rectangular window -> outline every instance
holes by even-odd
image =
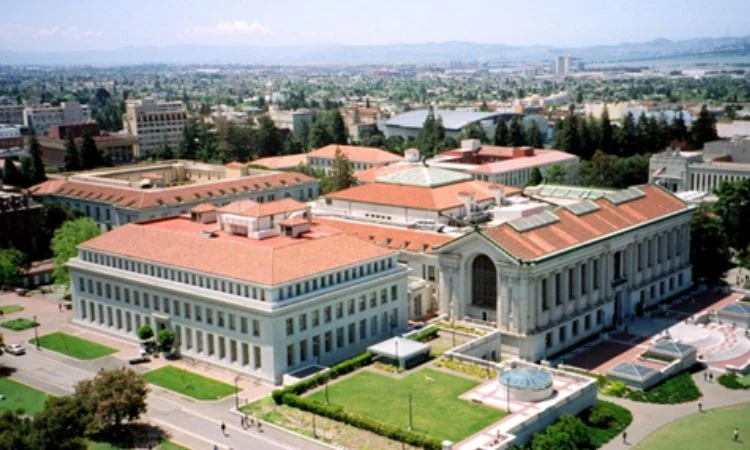
[[[107,298],[110,299],[111,297],[111,286],[108,282],[105,286],[105,293]]]
[[[584,317],[584,330],[588,331],[590,329],[591,325],[591,316],[592,315],[588,314]]]
[[[562,302],[562,291],[561,274],[557,273],[555,276],[555,282],[556,286],[555,295],[556,293],[555,300],[555,304],[559,306]]]
[[[155,295],[153,298],[154,310],[156,311],[160,311],[161,307],[161,306],[160,298],[159,297]]]
[[[347,313],[348,315],[352,315],[355,314],[355,302],[353,298],[347,301]]]
[[[394,286],[391,286],[391,301],[396,301],[398,298],[398,289],[396,285],[392,285]]]
[[[552,332],[549,332],[545,334],[545,345],[547,349],[551,348],[553,345],[553,337]]]
[[[601,309],[597,311],[597,315],[596,322],[597,326],[599,326],[603,324],[604,318],[604,311]]]
[[[300,362],[302,362],[307,361],[308,357],[308,345],[307,340],[302,340],[299,345],[300,353]]]
[[[593,289],[595,290],[599,288],[599,265],[600,261],[597,259],[595,259],[592,264],[593,274]]]
[[[255,319],[254,318],[252,322],[253,328],[253,336],[258,337],[260,337],[260,332],[261,334],[260,328],[260,324],[259,320]]]
[[[343,302],[339,302],[336,306],[336,319],[342,319],[343,317]]]
[[[549,307],[547,291],[547,279],[545,278],[541,280],[541,287],[542,307],[542,311],[546,311],[549,310]]]
[[[381,300],[381,304],[386,304],[387,302],[387,289],[381,289],[380,294]]]
[[[235,319],[235,315],[230,313],[229,315],[228,313],[228,329],[232,331],[234,331],[236,328]]]
[[[191,306],[189,303],[185,303],[184,308],[184,317],[187,319],[191,319]]]
[[[164,312],[166,313],[170,313],[170,303],[168,298],[164,297],[163,300],[164,308]]]
[[[254,368],[257,369],[261,368],[262,366],[261,350],[260,346],[255,345],[253,346],[254,364]]]
[[[575,296],[574,293],[574,270],[569,268],[568,273],[568,278],[567,295],[569,300],[573,300]]]
[[[174,315],[178,317],[179,317],[181,313],[180,310],[180,304],[179,300],[175,299],[173,301],[173,307]]]
[[[336,344],[338,349],[339,349],[343,348],[344,344],[344,328],[342,327],[338,327],[336,331]]]
[[[572,336],[575,337],[579,334],[579,324],[578,320],[576,320],[572,322]]]
[[[365,311],[367,307],[366,296],[362,295],[361,297],[360,295],[359,306],[359,310],[360,312]]]
[[[319,326],[320,321],[319,312],[316,308],[316,310],[312,311],[312,327],[314,328],[318,326]]]
[[[312,341],[312,355],[314,358],[318,358],[320,354],[320,337],[316,335],[317,336],[313,336]]]
[[[144,293],[143,296],[143,304],[144,308],[150,308],[150,304],[149,295],[148,293]]]
[[[371,326],[370,328],[371,332],[371,336],[373,336],[377,335],[378,329],[378,317],[379,316],[375,315],[371,317]]]
[[[587,265],[588,264],[584,263],[581,266],[581,283],[580,288],[581,295],[585,295],[587,292]]]
[[[348,326],[348,342],[349,344],[353,344],[356,340],[356,324],[351,322]]]
[[[244,334],[247,334],[248,330],[248,319],[245,317],[241,317],[240,320],[240,332]]]
[[[558,342],[562,344],[565,341],[566,337],[566,330],[565,326],[563,326],[559,328],[559,337]]]
[[[329,331],[325,333],[324,342],[324,350],[327,354],[328,353],[332,351],[332,333],[333,332]]]
[[[366,323],[367,323],[366,319],[361,319],[359,325],[359,336],[360,340],[362,340],[366,339]]]
[[[377,294],[374,292],[372,292],[370,298],[370,308],[373,308],[377,307]]]
[[[202,320],[202,311],[201,307],[196,305],[195,308],[195,319],[197,322],[201,322]]]
[[[331,306],[328,306],[324,308],[324,323],[330,323],[332,319],[332,315],[331,313],[332,311]]]
[[[224,328],[225,326],[224,316],[224,312],[220,311],[217,311],[217,326],[221,328]]]
[[[127,304],[131,303],[130,302],[130,290],[126,288],[125,287],[123,291],[124,297],[124,302]]]
[[[294,365],[295,363],[295,353],[294,344],[289,344],[287,347],[287,365],[290,367]]]
[[[299,329],[302,333],[302,331],[306,331],[307,327],[307,314],[302,313],[299,317]]]
[[[206,324],[211,325],[213,324],[213,313],[212,309],[208,308],[206,308],[205,311],[206,320]]]
[[[79,278],[79,291],[83,292],[87,292],[85,290],[85,282],[84,278]]]
[[[293,334],[294,332],[294,322],[293,318],[290,318],[286,319],[286,335],[289,336]]]

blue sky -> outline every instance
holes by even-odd
[[[0,17],[0,48],[16,50],[70,50],[107,49],[134,45],[227,44],[287,45],[325,43],[356,44],[375,44],[435,42],[454,40],[515,45],[543,44],[565,46],[576,46],[644,41],[659,37],[674,39],[750,34],[750,0],[475,0],[465,2],[454,0],[99,0],[4,0]]]

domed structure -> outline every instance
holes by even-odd
[[[536,402],[544,400],[552,396],[553,392],[553,380],[550,374],[541,370],[533,368],[518,368],[504,371],[499,374],[499,382],[509,396],[511,400],[515,400],[527,402]]]

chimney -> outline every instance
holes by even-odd
[[[495,200],[496,206],[501,206],[505,204],[505,192],[503,186],[497,184],[493,184],[488,187],[493,196]]]
[[[521,147],[519,148],[513,148],[513,158],[517,158],[528,157],[534,156],[535,154],[534,148],[530,147]]]
[[[458,195],[459,200],[463,203],[466,213],[466,215],[470,215],[474,209],[475,199],[474,194],[470,192],[459,192]]]
[[[461,141],[461,149],[465,151],[477,151],[480,149],[481,145],[480,141],[477,139],[465,139]]]

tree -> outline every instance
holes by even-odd
[[[506,122],[501,117],[498,121],[495,128],[494,145],[501,146],[507,146],[509,141],[508,136],[508,128]]]
[[[416,144],[422,156],[426,158],[432,157],[437,152],[443,148],[443,142],[445,139],[445,130],[442,124],[442,119],[434,117],[434,111],[431,106],[428,110],[426,118],[416,140]]]
[[[535,120],[531,120],[531,123],[527,130],[526,134],[527,138],[526,140],[528,145],[535,148],[544,148],[544,140],[540,130]]]
[[[182,134],[176,156],[181,159],[195,159],[197,154],[198,148],[196,124],[193,120],[189,120],[183,128]]]
[[[32,127],[29,146],[29,153],[30,163],[31,163],[26,181],[28,185],[35,185],[44,181],[47,179],[45,173],[41,155],[41,148],[35,132],[34,132]]]
[[[171,352],[175,342],[176,338],[175,332],[169,329],[163,329],[158,332],[156,339],[157,344],[162,352]]]
[[[327,120],[328,124],[329,134],[332,139],[332,143],[341,144],[347,144],[348,140],[348,134],[343,117],[338,109],[331,111]]]
[[[482,126],[475,122],[473,122],[464,127],[460,135],[460,139],[476,139],[483,143],[487,143],[488,139],[485,131]]]
[[[33,431],[32,421],[21,417],[15,412],[6,410],[0,417],[0,448],[5,449],[25,449],[29,448],[29,438]]]
[[[20,251],[12,248],[10,249],[0,249],[0,285],[17,286],[21,285],[21,270],[28,267],[28,259],[27,255]]]
[[[143,341],[145,341],[149,340],[154,337],[154,333],[152,328],[149,324],[145,324],[138,328],[137,333],[138,337]]]
[[[750,244],[750,211],[750,178],[745,180],[732,182],[723,182],[715,192],[718,198],[714,205],[714,210],[721,219],[727,236],[729,240],[729,246],[739,252],[744,252]]]
[[[614,131],[609,116],[606,104],[603,109],[600,121],[600,139],[598,148],[605,153],[609,154],[613,154],[615,150]]]
[[[705,143],[718,139],[715,124],[715,119],[708,111],[706,105],[703,105],[697,118],[692,125],[692,146],[697,149],[701,149]]]
[[[170,160],[174,158],[174,154],[171,147],[165,139],[156,149],[154,154],[154,158],[158,160]]]
[[[27,184],[13,159],[5,159],[2,179],[5,184],[18,187],[24,186]]]
[[[71,396],[49,397],[46,402],[45,409],[34,416],[33,425],[33,431],[29,437],[28,448],[33,449],[85,450],[88,446],[84,436],[89,424],[91,417],[81,403]]]
[[[289,155],[303,153],[304,149],[302,143],[298,140],[294,134],[290,134],[283,142],[283,155]]]
[[[613,187],[621,184],[620,179],[620,174],[617,173],[617,164],[618,158],[614,155],[607,154],[598,149],[590,161],[582,161],[581,168],[581,184],[586,186],[607,187]]]
[[[147,411],[146,398],[149,389],[144,378],[132,369],[124,368],[116,368],[107,370],[100,370],[93,379],[79,382],[75,389],[74,397],[91,415],[92,419],[89,426],[89,432],[99,432],[110,429],[115,430],[119,429],[123,421],[131,421],[136,420]]]
[[[64,169],[67,171],[75,171],[80,169],[80,159],[77,146],[73,137],[71,133],[69,132],[66,137],[65,151],[64,156]]]
[[[619,131],[618,136],[618,142],[620,149],[620,156],[632,156],[638,152],[635,120],[632,112],[628,112],[623,119],[622,126]]]
[[[729,267],[730,255],[728,239],[721,218],[703,205],[694,215],[691,224],[691,261],[693,265],[693,273],[694,277],[710,286],[715,286],[721,282],[724,273]]]
[[[689,139],[689,135],[688,130],[681,110],[673,119],[672,123],[670,125],[670,140],[684,142]]]
[[[579,134],[578,118],[571,112],[563,119],[561,135],[559,139],[559,144],[561,146],[556,148],[577,155],[579,155],[581,151],[581,140]]]
[[[92,220],[88,218],[82,218],[66,222],[56,231],[52,240],[52,250],[55,268],[53,275],[56,284],[61,284],[68,285],[69,281],[69,272],[65,265],[69,259],[77,256],[77,246],[86,241],[100,235],[101,231],[98,225]]]
[[[531,172],[529,179],[526,185],[529,186],[535,186],[540,184],[544,181],[543,176],[539,168],[538,167],[534,167]]]
[[[568,183],[568,170],[563,166],[558,164],[547,168],[544,174],[544,182],[550,184],[564,184]]]
[[[524,146],[526,143],[526,139],[522,123],[519,116],[515,115],[511,120],[509,127],[508,134],[508,143],[510,146],[517,147]]]
[[[89,132],[84,132],[80,152],[80,165],[82,169],[92,169],[100,166],[102,161],[102,156],[92,136]]]
[[[258,120],[259,127],[255,136],[255,142],[256,156],[261,157],[276,156],[282,154],[283,147],[279,131],[272,119],[267,115],[263,115]]]
[[[321,117],[314,121],[309,133],[308,142],[308,147],[311,149],[317,149],[332,143],[333,139],[329,132],[328,128],[322,117]]]
[[[345,153],[344,153],[337,147],[332,166],[332,172],[323,180],[324,190],[326,193],[333,192],[351,187],[355,184],[355,180],[351,163]]]
[[[584,423],[577,417],[569,414],[563,414],[557,422],[547,428],[542,432],[534,434],[531,443],[531,450],[575,450],[589,448],[591,442],[588,429]]]

